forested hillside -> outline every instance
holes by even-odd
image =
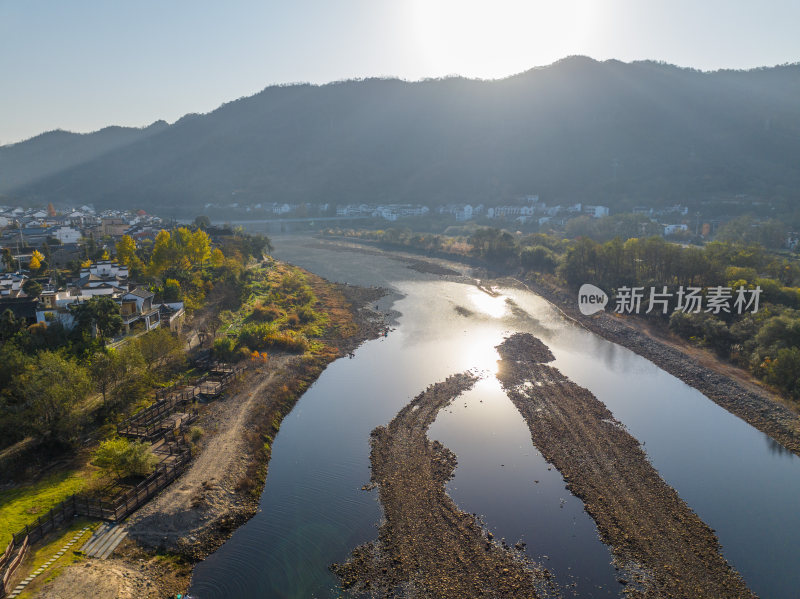
[[[101,132],[82,138],[92,150],[69,152],[71,160],[56,164],[51,158],[65,134],[54,134],[0,149],[0,193],[20,201],[137,206],[194,215],[208,202],[423,202],[431,205],[454,201],[493,203],[531,192],[553,200],[603,203],[621,210],[643,203],[687,202],[699,198],[749,194],[789,207],[800,192],[800,64],[747,71],[702,72],[649,62],[625,63],[573,57],[502,80],[482,81],[457,78],[416,82],[380,79],[313,85],[277,86],[227,104],[206,115],[189,115],[169,126],[159,126],[107,142]]]

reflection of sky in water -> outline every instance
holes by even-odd
[[[496,370],[496,346],[510,331],[530,331],[550,346],[557,360],[553,364],[578,384],[589,388],[642,441],[655,468],[719,535],[726,556],[762,597],[795,598],[800,578],[795,562],[800,552],[800,459],[775,450],[761,434],[648,361],[565,321],[546,301],[528,292],[504,288],[496,299],[470,285],[439,281],[389,259],[306,248],[276,241],[279,256],[336,281],[391,286],[406,295],[393,306],[403,314],[396,331],[357,350],[355,358],[333,363],[285,420],[273,445],[273,457],[259,513],[208,561],[197,566],[193,588],[202,599],[233,596],[336,597],[327,564],[346,557],[355,545],[374,538],[379,513],[374,494],[359,489],[369,479],[367,437],[374,426],[385,424],[414,396],[429,384],[474,367],[490,375],[440,414],[429,433],[454,451],[460,462],[448,490],[463,510],[483,514],[489,528],[512,542],[523,536],[531,556],[549,555],[544,565],[554,570],[560,583],[578,582],[581,597],[604,596],[610,591],[591,588],[613,578],[606,549],[598,542],[593,524],[577,499],[569,495],[556,469],[550,469],[532,445],[524,422],[491,376]],[[466,318],[455,310],[458,305],[473,313]]]

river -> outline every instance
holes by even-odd
[[[396,292],[377,303],[380,310],[398,312],[396,328],[387,337],[364,343],[352,356],[332,363],[286,417],[274,442],[260,513],[239,529],[218,551],[196,567],[190,593],[201,599],[247,597],[320,599],[338,596],[336,581],[327,566],[346,559],[355,546],[375,538],[381,514],[376,492],[361,489],[369,480],[369,432],[389,422],[402,407],[429,384],[471,368],[481,368],[486,377],[440,414],[428,433],[458,455],[458,466],[447,490],[462,510],[481,515],[488,528],[511,543],[525,540],[527,554],[553,572],[566,597],[619,597],[623,593],[607,547],[600,542],[593,520],[583,511],[582,502],[569,493],[559,472],[549,465],[532,444],[527,427],[494,378],[498,356],[494,348],[511,331],[531,332],[542,339],[557,356],[553,364],[579,385],[589,388],[640,441],[657,471],[719,536],[725,556],[761,598],[794,599],[800,586],[800,569],[795,568],[800,551],[800,460],[684,383],[635,354],[563,319],[555,308],[531,292],[503,288],[501,297],[493,298],[467,283],[417,272],[390,258],[308,247],[308,238],[274,238],[276,257],[304,267],[331,280],[392,288]],[[520,308],[512,311],[508,297]]]

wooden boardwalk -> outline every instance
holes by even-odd
[[[132,416],[118,426],[118,435],[155,442],[169,430],[193,421],[197,416],[196,403],[201,399],[209,400],[218,398],[238,373],[242,371],[242,367],[218,362],[209,361],[204,364],[208,369],[208,373],[188,385],[176,385],[156,391],[156,402]],[[184,415],[177,421],[171,416],[179,411]]]
[[[135,487],[124,489],[109,501],[78,495],[69,497],[12,536],[12,540],[0,556],[0,599],[7,597],[8,586],[15,572],[28,553],[30,545],[42,539],[46,534],[71,522],[74,517],[81,516],[102,520],[111,523],[104,530],[102,538],[97,534],[91,538],[96,542],[84,546],[91,550],[91,555],[104,559],[109,556],[127,534],[124,528],[116,525],[162,490],[184,471],[192,457],[190,445],[184,440],[188,427],[199,415],[197,404],[199,399],[217,399],[243,367],[206,360],[203,365],[209,372],[189,385],[177,385],[157,391],[155,403],[127,419],[117,429],[120,436],[144,440],[152,443],[151,450],[160,460],[153,473]]]

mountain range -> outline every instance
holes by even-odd
[[[690,203],[706,199],[744,195],[794,206],[800,195],[800,64],[741,71],[703,72],[650,61],[629,63],[572,57],[501,80],[472,80],[458,77],[410,82],[393,79],[365,79],[318,85],[305,84],[272,86],[255,95],[228,103],[207,114],[189,114],[172,124],[159,121],[143,129],[109,127],[88,135],[54,131],[0,149],[0,203],[17,203],[142,208],[178,216],[195,216],[209,203],[243,205],[268,202],[355,203],[411,202],[435,205],[453,202],[495,204],[533,193],[549,203],[580,202],[605,204],[620,209],[640,204]]]

